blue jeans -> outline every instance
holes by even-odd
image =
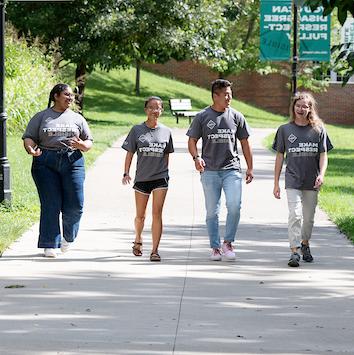
[[[61,237],[60,222],[62,222],[63,236],[67,242],[73,242],[77,235],[79,229],[79,225],[83,210],[84,196],[84,187],[83,187],[85,176],[84,159],[81,152],[77,150],[73,152],[63,152],[43,150],[41,155],[33,158],[32,169],[32,175],[38,191],[41,207],[38,248],[59,248],[61,245]]]
[[[218,171],[204,171],[201,175],[201,182],[204,190],[206,211],[206,223],[210,241],[211,248],[220,248],[219,219],[221,192],[223,190],[225,195],[227,211],[227,214],[224,241],[234,242],[240,218],[242,187],[242,177],[241,173],[235,170],[220,170]]]

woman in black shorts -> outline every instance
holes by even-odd
[[[161,261],[158,249],[162,232],[162,211],[168,187],[168,179],[169,181],[168,169],[169,153],[174,152],[172,137],[170,129],[158,122],[158,120],[163,110],[163,103],[160,97],[152,96],[145,101],[144,109],[147,116],[146,121],[133,127],[121,147],[127,151],[125,162],[122,183],[127,185],[132,181],[129,172],[133,156],[136,151],[137,155],[137,165],[136,169],[133,189],[135,190],[136,214],[135,221],[135,240],[133,243],[133,254],[136,256],[142,256],[142,233],[144,225],[147,204],[151,193],[153,197],[152,204],[152,250],[150,256],[150,261]]]

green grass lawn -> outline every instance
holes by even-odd
[[[156,75],[142,70],[141,85],[141,97],[135,97],[134,92],[135,70],[128,71],[94,72],[89,78],[86,90],[84,114],[88,121],[93,132],[95,143],[93,149],[85,154],[87,166],[91,165],[98,156],[119,137],[128,132],[132,125],[143,121],[145,117],[143,107],[145,98],[151,95],[161,96],[165,103],[165,111],[162,117],[162,122],[171,127],[177,126],[175,119],[169,112],[168,99],[186,97],[191,98],[194,110],[199,110],[209,105],[211,101],[210,91]],[[22,148],[21,133],[8,137],[8,156],[11,166],[11,178],[13,202],[10,208],[0,207],[0,253],[33,224],[39,218],[39,206],[37,194],[30,173],[31,159]],[[346,225],[351,225],[349,232],[339,224],[341,229],[347,231],[348,235],[353,236],[353,187],[349,180],[353,181],[353,144],[349,137],[353,135],[353,129],[330,126],[329,130],[336,149],[330,156],[330,163],[325,187],[321,196],[321,206],[325,208],[336,223],[340,222],[341,218],[346,221]],[[266,112],[243,103],[236,101],[232,106],[243,113],[252,127],[276,127],[285,122],[286,118]],[[188,120],[180,120],[178,127],[188,128]],[[334,207],[338,202],[337,212],[331,212],[330,207]],[[341,212],[347,210],[346,214]]]
[[[89,120],[91,124],[106,125],[117,128],[129,126],[135,123],[141,122],[145,117],[143,109],[145,98],[152,95],[160,96],[165,101],[165,112],[161,119],[170,127],[177,126],[175,120],[170,113],[168,105],[169,98],[183,98],[187,97],[191,99],[194,110],[199,110],[207,106],[211,103],[211,95],[209,91],[204,89],[167,78],[158,76],[150,72],[142,71],[141,86],[141,96],[137,98],[134,94],[135,70],[128,70],[126,71],[113,71],[109,73],[101,72],[95,72],[90,76],[85,103],[86,106],[85,115]],[[287,119],[282,116],[270,113],[241,102],[233,100],[233,107],[243,113],[252,127],[276,127]],[[188,127],[188,120],[181,119],[178,127]]]
[[[327,212],[331,219],[339,228],[343,232],[354,242],[354,138],[354,127],[348,127],[327,125],[328,133],[335,148],[328,153],[329,163],[325,179],[325,183],[320,194],[320,206]]]

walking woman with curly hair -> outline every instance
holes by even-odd
[[[323,183],[328,162],[327,152],[333,148],[323,123],[317,112],[316,101],[310,93],[304,92],[299,92],[293,97],[290,107],[290,122],[279,127],[272,146],[276,153],[274,176],[274,186],[273,193],[275,198],[280,199],[280,191],[279,180],[285,155],[286,159],[285,186],[287,196],[289,213],[288,220],[288,234],[291,253],[288,265],[297,268],[300,264],[300,251],[305,262],[312,262],[313,258],[309,247],[313,228],[315,211],[318,199],[318,193]]]

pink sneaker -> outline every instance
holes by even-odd
[[[210,260],[215,261],[221,261],[222,257],[221,252],[219,248],[213,248],[210,256]]]
[[[224,241],[223,246],[222,244],[222,249],[223,255],[227,261],[231,261],[235,260],[235,253],[232,245],[231,242]]]

